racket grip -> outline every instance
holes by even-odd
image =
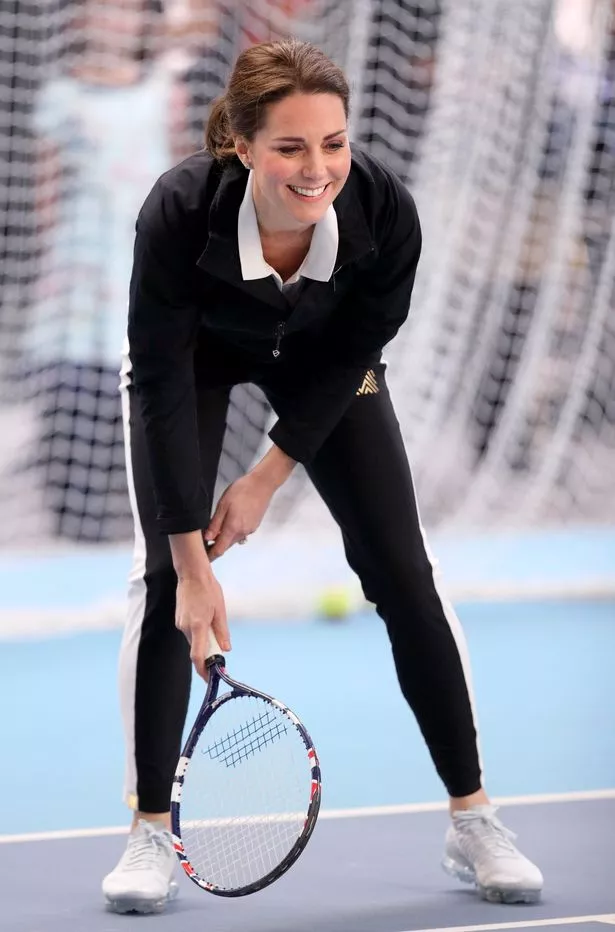
[[[206,660],[209,661],[212,657],[217,656],[222,656],[223,653],[212,629],[210,628],[209,632],[208,645],[207,655]]]

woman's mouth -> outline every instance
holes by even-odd
[[[298,198],[304,201],[313,201],[318,200],[323,197],[331,183],[328,183],[323,186],[315,187],[308,187],[288,185],[289,190]]]

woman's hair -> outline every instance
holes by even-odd
[[[241,136],[251,142],[266,120],[268,106],[296,93],[337,95],[342,101],[347,119],[349,114],[349,87],[343,71],[318,48],[309,43],[291,38],[250,47],[239,55],[224,95],[213,102],[205,132],[205,145],[210,154],[220,161],[231,160],[236,154],[233,137]]]

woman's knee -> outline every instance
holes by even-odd
[[[363,584],[364,591],[369,590],[373,596],[370,600],[386,610],[387,614],[402,612],[406,616],[425,617],[428,609],[430,615],[435,604],[438,608],[440,603],[435,584],[433,568],[428,559],[416,559],[403,555],[381,560],[376,564],[372,564],[366,577],[367,585]]]

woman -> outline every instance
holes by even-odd
[[[440,600],[422,535],[407,458],[387,389],[381,353],[407,316],[421,245],[420,227],[412,198],[388,169],[347,142],[348,87],[342,72],[316,48],[293,40],[254,46],[239,56],[225,97],[213,107],[207,131],[207,151],[196,154],[162,177],[149,196],[138,219],[128,327],[129,347],[123,374],[127,450],[132,478],[137,543],[121,662],[122,701],[128,746],[127,799],[136,812],[126,853],[102,886],[110,907],[120,911],[161,909],[175,891],[169,825],[169,798],[188,700],[191,661],[202,676],[210,625],[224,650],[231,648],[223,598],[203,542],[215,541],[209,557],[213,560],[257,530],[273,494],[301,461],[341,529],[347,557],[386,624],[402,691],[416,715],[435,765],[449,795],[452,819],[446,844],[445,867],[465,880],[474,876],[485,895],[509,902],[539,898],[542,875],[511,843],[483,789],[463,639],[451,607]],[[261,385],[279,419],[270,432],[272,444],[260,463],[228,488],[210,519],[212,495],[230,387],[244,381]]]

